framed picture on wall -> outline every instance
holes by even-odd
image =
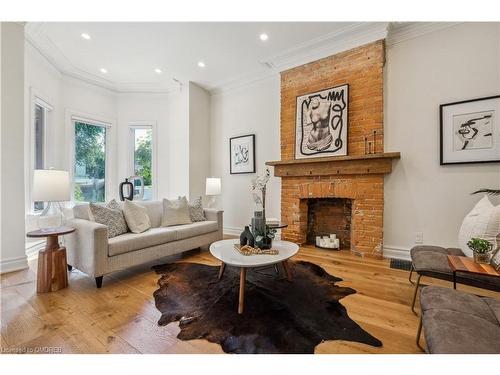
[[[444,104],[440,105],[440,165],[475,163],[500,162],[500,117],[500,95]]]
[[[230,138],[230,173],[233,174],[255,173],[255,134],[249,134]]]
[[[348,110],[349,88],[349,84],[330,88],[297,97],[296,102],[296,134],[295,159],[328,156],[343,156],[347,154]]]

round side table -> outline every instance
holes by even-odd
[[[44,293],[59,290],[68,287],[66,248],[60,246],[58,236],[68,234],[74,232],[76,228],[63,226],[62,227],[48,228],[32,231],[27,233],[27,237],[38,238],[43,237],[47,237],[45,249],[40,250],[38,257],[37,288],[37,293]]]

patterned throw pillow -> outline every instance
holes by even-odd
[[[192,222],[195,222],[206,221],[206,220],[202,203],[202,197],[200,196],[193,201],[189,203],[189,211],[190,217]]]
[[[113,199],[105,206],[104,206],[90,202],[89,207],[95,222],[108,226],[108,238],[112,238],[117,236],[128,232],[128,228],[121,208],[120,204]]]

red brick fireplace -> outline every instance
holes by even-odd
[[[338,235],[344,237],[344,248],[348,246],[353,253],[364,256],[381,257],[383,236],[384,174],[392,172],[392,158],[399,158],[399,153],[384,153],[383,136],[383,88],[384,40],[372,43],[283,72],[281,76],[281,160],[266,163],[274,167],[274,175],[282,178],[281,197],[281,219],[289,225],[282,233],[282,238],[302,244],[311,241],[311,219],[325,221],[316,232],[336,230]],[[348,135],[348,156],[301,159],[294,159],[296,102],[297,96],[349,83]],[[318,200],[341,199],[349,201],[350,214],[345,209],[335,210],[335,204],[330,208],[317,209]],[[375,149],[377,154],[365,155],[365,136],[371,136],[375,130],[377,134]],[[311,215],[310,208],[318,212]],[[350,217],[343,217],[342,212]]]

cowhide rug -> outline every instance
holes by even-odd
[[[182,340],[203,339],[219,344],[226,353],[313,353],[316,346],[324,340],[349,340],[376,346],[383,345],[380,341],[365,331],[348,316],[346,309],[338,300],[356,292],[353,289],[334,285],[342,279],[330,275],[317,265],[306,262],[290,262],[293,270],[293,282],[278,278],[272,269],[268,271],[248,270],[245,289],[245,311],[241,316],[237,313],[239,286],[239,269],[227,266],[222,280],[217,281],[219,267],[190,263],[174,263],[154,267],[155,271],[162,276],[158,282],[160,288],[154,292],[155,303],[162,315],[158,324],[165,325],[177,320],[181,330],[177,337]]]

